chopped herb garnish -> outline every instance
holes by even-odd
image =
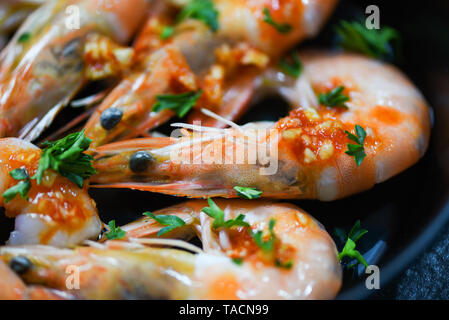
[[[301,73],[303,68],[302,63],[300,60],[299,55],[297,52],[292,52],[289,56],[281,59],[279,63],[279,68],[285,73],[289,75],[294,78],[298,78],[299,77]]]
[[[26,199],[27,199],[27,194],[31,187],[31,184],[29,176],[26,170],[21,168],[17,169],[15,169],[10,172],[11,177],[16,180],[20,180],[20,182],[14,186],[8,189],[3,193],[3,197],[5,198],[5,202],[7,203],[16,197],[17,194],[20,194],[21,198]]]
[[[214,229],[223,228],[230,228],[235,226],[250,227],[248,223],[244,221],[245,215],[240,214],[236,218],[225,221],[224,216],[224,212],[217,206],[213,200],[209,198],[208,200],[209,207],[202,208],[202,211],[212,218],[214,219],[213,225]]]
[[[15,169],[10,172],[10,175],[13,179],[18,180],[24,180],[29,179],[29,176],[27,170],[22,168],[17,168],[19,169]]]
[[[27,32],[26,32],[22,34],[21,34],[18,39],[18,43],[24,43],[29,41],[31,37],[31,33]]]
[[[42,151],[38,169],[32,179],[37,179],[37,183],[40,184],[42,180],[45,170],[52,169],[73,182],[80,187],[83,187],[83,179],[86,179],[97,172],[92,165],[93,157],[84,153],[89,147],[92,140],[86,137],[83,131],[70,134],[64,138],[53,142],[47,142],[43,143],[44,148]]]
[[[212,31],[216,32],[219,28],[219,24],[218,20],[219,12],[215,8],[213,2],[210,0],[192,0],[184,7],[178,16],[176,20],[178,22],[188,18],[196,19],[202,21],[211,28]]]
[[[232,261],[237,265],[242,265],[243,263],[243,259],[241,258],[232,258]]]
[[[349,109],[347,105],[344,103],[350,100],[350,98],[342,93],[345,88],[343,87],[345,86],[340,86],[336,88],[329,92],[324,94],[320,93],[319,96],[319,103],[322,105],[329,107],[341,107],[345,109]]]
[[[289,33],[292,29],[292,27],[291,25],[286,23],[284,24],[277,23],[272,17],[270,12],[268,8],[265,7],[263,10],[264,17],[263,21],[274,27],[277,31],[283,34]]]
[[[397,51],[399,50],[400,36],[396,30],[390,27],[385,26],[380,29],[369,29],[361,23],[355,21],[351,22],[342,20],[338,26],[335,29],[340,38],[339,41],[339,46],[346,50],[358,52],[377,59],[388,60],[393,60],[394,55],[393,44]]]
[[[120,227],[116,227],[116,225],[115,220],[111,220],[108,224],[110,231],[104,234],[110,240],[118,240],[124,238],[126,234],[126,231],[122,230]]]
[[[345,130],[345,134],[346,133],[348,138],[357,143],[358,144],[347,144],[348,150],[344,152],[352,157],[353,155],[357,166],[360,166],[366,155],[364,148],[364,143],[366,136],[366,132],[363,127],[359,125],[355,125],[355,131],[357,136]]]
[[[164,26],[161,32],[160,37],[163,40],[165,40],[173,36],[175,30],[174,27],[168,26]]]
[[[191,109],[196,103],[203,91],[201,90],[197,92],[190,92],[179,94],[175,94],[159,95],[156,97],[158,102],[154,105],[152,110],[155,112],[159,112],[166,109],[171,109],[176,113],[179,118],[183,118]]]
[[[342,251],[338,255],[338,259],[341,261],[344,257],[348,257],[354,259],[355,259],[366,267],[368,266],[367,262],[359,251],[355,250],[356,246],[356,242],[365,234],[368,232],[366,229],[362,229],[361,226],[360,221],[357,221],[351,229],[347,237],[346,242]],[[343,241],[346,237],[344,231],[341,229],[336,229],[336,233],[338,232],[338,236],[342,238]],[[352,268],[355,265],[351,265]]]
[[[279,259],[275,261],[275,265],[280,268],[287,269],[291,269],[293,266],[293,262],[290,260],[284,263],[283,262],[282,263]]]
[[[243,187],[237,186],[233,189],[238,193],[236,194],[242,198],[252,200],[260,197],[262,193],[263,192],[255,188],[253,188]]]
[[[184,226],[185,224],[184,220],[174,215],[160,215],[156,216],[152,213],[150,212],[146,212],[142,214],[155,220],[160,224],[167,227],[165,227],[158,231],[157,236],[159,237],[166,233],[171,231],[177,228]]]
[[[369,231],[361,228],[361,224],[360,220],[358,220],[351,229],[348,235],[349,238],[356,242],[365,234]]]
[[[276,221],[272,218],[269,222],[269,236],[268,240],[264,241],[263,238],[263,232],[259,230],[256,233],[252,232],[252,236],[256,244],[261,250],[266,252],[270,252],[274,250],[274,245],[276,237],[274,233],[274,226]]]

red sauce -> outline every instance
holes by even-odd
[[[296,157],[299,162],[304,165],[315,165],[319,163],[323,164],[333,160],[337,155],[346,150],[346,145],[349,141],[344,130],[352,131],[352,128],[346,127],[342,122],[337,119],[341,111],[337,110],[328,110],[328,108],[322,107],[318,109],[320,120],[312,120],[306,115],[303,109],[297,109],[291,112],[289,116],[279,121],[276,127],[283,132],[292,129],[301,129],[301,133],[293,139],[283,137],[279,148],[285,148],[291,151]],[[320,158],[319,151],[321,147],[332,141],[333,148],[333,152],[332,156],[324,160]],[[304,154],[306,147],[316,155],[316,160],[310,163],[306,163]]]
[[[274,248],[272,252],[264,252],[256,243],[247,228],[241,228],[237,229],[229,229],[227,233],[231,244],[231,248],[227,250],[227,255],[232,258],[241,258],[246,262],[250,262],[264,266],[276,265],[276,261],[285,264],[292,260],[295,253],[295,249],[289,245],[282,244],[280,240],[276,237],[274,243]],[[267,230],[265,230],[263,240],[268,242],[269,236]]]

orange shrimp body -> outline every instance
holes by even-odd
[[[345,54],[305,53],[301,55],[305,70],[297,82],[281,84],[279,90],[296,108],[289,115],[275,123],[255,123],[223,130],[184,124],[174,124],[185,128],[181,138],[150,138],[111,144],[97,149],[98,154],[95,165],[99,173],[91,181],[107,187],[122,187],[192,197],[208,197],[213,196],[236,197],[235,186],[252,187],[263,191],[263,196],[279,198],[304,198],[330,201],[372,188],[374,184],[383,182],[414,164],[426,151],[430,133],[430,110],[419,91],[396,69],[386,64],[357,55]],[[325,93],[341,85],[345,88],[344,92],[349,98],[346,108],[319,105],[317,95]],[[364,157],[361,163],[357,164],[355,157],[347,153],[349,144],[356,143],[349,138],[348,132],[355,136],[355,125],[361,126],[366,132],[363,142]],[[147,153],[145,166],[139,167],[133,166],[135,159],[143,154]],[[185,129],[193,129],[192,134]]]
[[[129,237],[123,241],[109,241],[102,243],[91,243],[92,247],[80,247],[73,250],[39,246],[0,247],[0,281],[7,282],[6,288],[16,287],[17,291],[7,290],[0,292],[0,298],[7,299],[33,298],[32,293],[38,296],[58,295],[72,298],[89,299],[157,298],[180,299],[328,299],[334,298],[340,288],[342,275],[334,242],[321,225],[306,213],[293,205],[263,201],[220,200],[215,203],[223,210],[226,219],[233,219],[242,214],[249,226],[216,229],[212,227],[213,220],[201,211],[207,205],[207,201],[191,201],[157,211],[155,215],[174,215],[186,222],[185,227],[175,229],[161,239],[151,239],[162,226],[147,217],[123,227]],[[8,269],[2,262],[13,265],[19,254],[33,265],[19,277],[8,273]],[[66,290],[66,267],[79,267],[79,290]],[[189,233],[198,234],[203,244],[203,250],[182,241],[167,238],[185,237]],[[250,232],[262,232],[263,240],[273,242],[267,252],[259,248]],[[178,249],[161,249],[143,245],[167,245],[186,249],[198,253],[194,254]]]

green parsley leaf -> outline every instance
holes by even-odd
[[[122,230],[120,227],[116,227],[116,225],[115,220],[111,220],[108,224],[110,230],[107,234],[106,232],[105,235],[109,240],[118,240],[124,238],[126,234],[126,231]]]
[[[263,192],[255,188],[254,188],[235,186],[234,189],[237,193],[237,195],[244,199],[248,199],[250,200],[258,198],[260,198],[260,197]]]
[[[303,67],[302,63],[300,60],[299,55],[296,51],[291,53],[288,57],[284,58],[281,59],[279,63],[279,68],[285,73],[289,75],[294,78],[298,78],[300,75],[302,71]]]
[[[319,103],[328,107],[341,107],[345,109],[349,109],[347,105],[344,103],[350,100],[350,98],[342,93],[344,89],[344,86],[340,86],[336,88],[329,92],[324,94],[320,93],[319,96]]]
[[[152,213],[150,212],[146,212],[142,214],[145,215],[155,220],[160,224],[166,226],[166,227],[158,231],[157,236],[159,237],[166,233],[171,231],[177,228],[184,226],[185,224],[184,220],[174,215],[160,215],[156,216]]]
[[[179,118],[183,118],[191,109],[196,103],[202,93],[202,89],[197,92],[190,92],[179,94],[175,94],[159,95],[156,97],[158,102],[154,105],[152,110],[155,112],[159,112],[166,109],[172,109],[176,113]]]
[[[365,266],[365,268],[369,266],[368,265],[366,261],[359,251],[355,250],[356,244],[352,239],[348,238],[346,243],[343,249],[338,255],[338,259],[341,261],[344,257],[348,257],[354,259],[358,260],[357,261]]]
[[[209,216],[214,219],[213,226],[214,229],[223,228],[230,228],[234,226],[249,227],[250,225],[244,221],[245,215],[240,214],[236,219],[232,219],[225,221],[224,218],[224,213],[215,203],[210,197],[207,201],[208,201],[209,207],[202,208],[202,212],[206,213]]]
[[[219,29],[219,24],[218,20],[219,12],[215,8],[213,2],[210,0],[191,0],[182,10],[177,17],[176,22],[179,22],[188,18],[190,18],[202,21],[211,28],[212,31],[215,32]]]
[[[169,26],[164,26],[160,35],[160,38],[163,40],[165,40],[173,36],[175,29],[173,27]]]
[[[364,150],[364,143],[366,136],[366,132],[362,126],[356,125],[355,127],[356,135],[353,134],[345,130],[345,134],[346,133],[348,138],[353,141],[357,143],[356,145],[354,144],[347,144],[348,150],[344,152],[350,156],[354,156],[355,161],[357,165],[359,167],[366,156],[366,154]]]
[[[83,131],[70,134],[64,138],[53,142],[46,142],[42,145],[45,147],[42,151],[38,169],[36,173],[32,178],[37,180],[37,183],[40,184],[42,180],[45,170],[52,169],[70,180],[80,187],[83,187],[83,180],[88,178],[97,172],[92,165],[93,157],[84,153],[89,147],[92,140],[86,137]]]
[[[275,21],[274,21],[268,8],[265,7],[263,10],[264,17],[263,21],[274,27],[279,33],[285,34],[291,32],[292,28],[293,27],[289,24],[280,24]]]
[[[9,173],[12,178],[16,180],[24,180],[29,179],[29,176],[27,170],[22,168],[18,168],[13,170]]]
[[[275,263],[276,266],[280,268],[287,269],[291,269],[293,266],[293,262],[290,260],[284,263],[279,260],[276,260]]]
[[[339,37],[339,46],[348,51],[358,52],[377,59],[393,61],[395,55],[394,48],[396,49],[396,56],[398,56],[401,39],[400,34],[393,28],[385,26],[380,29],[368,29],[361,23],[355,21],[351,22],[342,20],[339,25],[335,27],[335,29]]]
[[[31,37],[31,33],[27,32],[26,32],[22,34],[21,34],[18,39],[18,43],[24,43],[29,41]]]
[[[351,229],[347,237],[345,245],[342,251],[338,255],[338,259],[341,261],[344,257],[348,257],[356,260],[360,263],[367,267],[368,265],[366,261],[359,251],[355,250],[356,246],[356,242],[365,234],[368,232],[366,229],[361,228],[360,220],[358,220]],[[339,235],[343,237],[343,241],[345,237],[344,231],[340,229],[342,234]],[[351,268],[357,264],[354,264],[350,266]]]
[[[358,220],[351,229],[348,235],[348,238],[352,239],[355,242],[357,242],[362,236],[368,232],[368,230],[364,229],[361,228],[361,224],[360,220]]]
[[[256,244],[261,250],[266,252],[270,252],[274,250],[274,244],[276,237],[274,233],[274,226],[276,221],[272,218],[269,222],[269,236],[268,240],[264,241],[263,238],[263,232],[259,231],[255,233],[253,232],[251,233],[254,240]]]
[[[31,184],[28,173],[25,169],[21,168],[17,168],[19,169],[15,169],[10,172],[11,177],[16,180],[21,180],[19,183],[12,187],[6,190],[2,195],[5,199],[5,203],[7,203],[16,197],[17,194],[20,194],[21,198],[26,199],[27,199],[27,194],[31,188]]]
[[[243,259],[241,258],[232,258],[232,261],[237,265],[242,265],[243,263]]]

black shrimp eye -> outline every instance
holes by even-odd
[[[102,112],[102,113],[100,117],[100,123],[103,128],[107,130],[110,130],[114,128],[121,120],[123,116],[123,111],[119,109],[115,108],[109,108]]]
[[[11,259],[9,266],[15,273],[19,274],[23,274],[29,270],[33,265],[31,261],[26,257],[22,256],[18,256]]]
[[[130,170],[136,173],[142,172],[146,170],[147,169],[149,165],[154,159],[148,152],[144,151],[138,151],[131,156],[129,164]]]

